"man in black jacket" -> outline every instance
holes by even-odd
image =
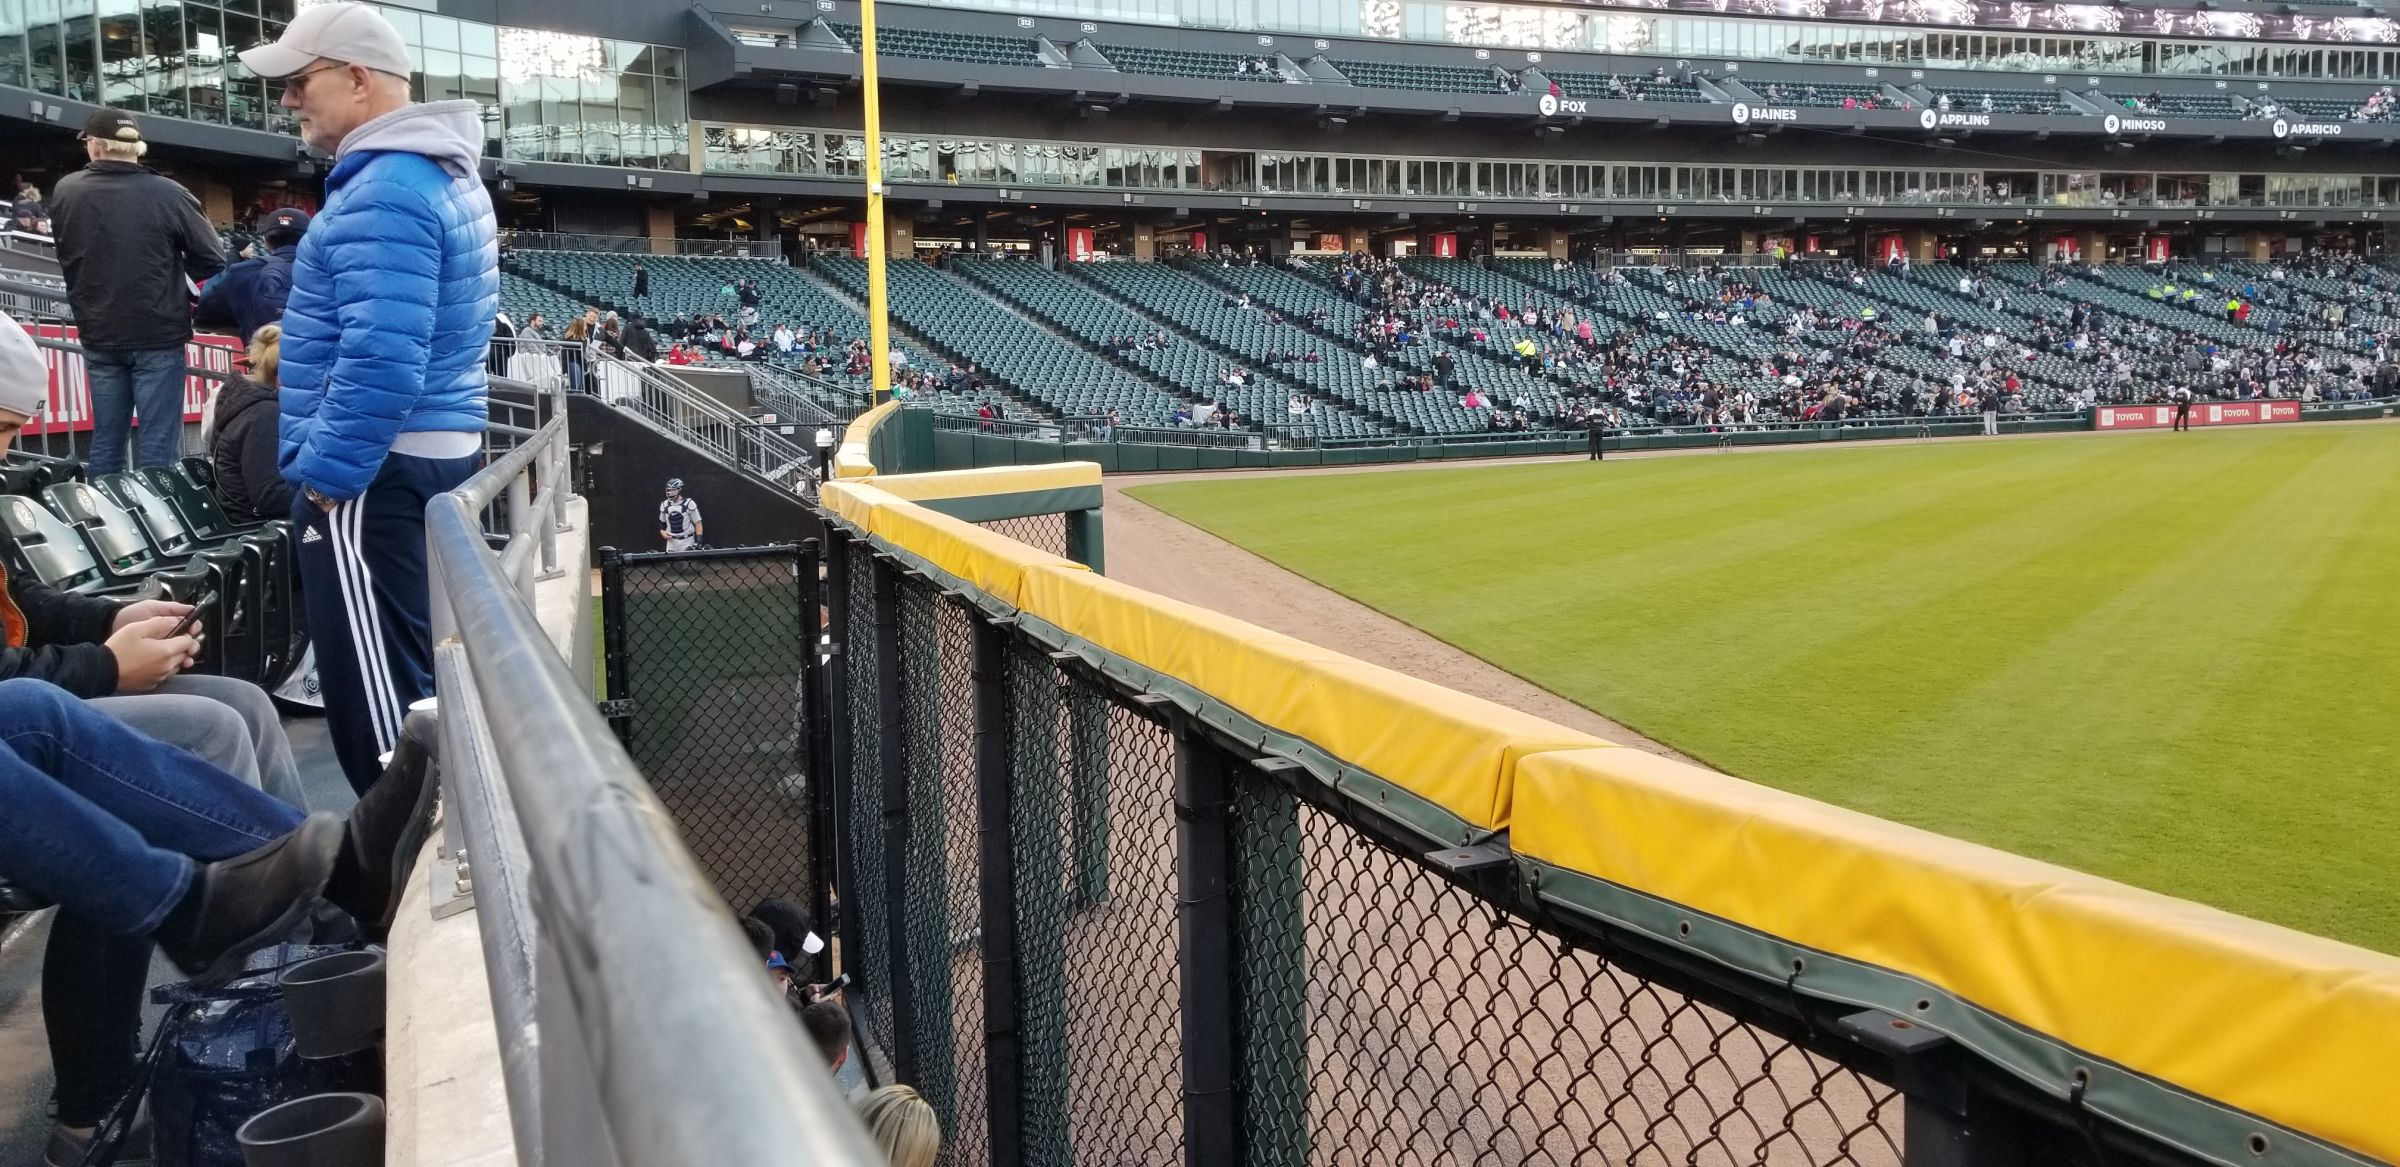
[[[50,206],[58,254],[87,360],[94,423],[89,468],[94,478],[124,468],[127,439],[137,411],[142,422],[136,465],[171,465],[181,456],[186,344],[191,338],[191,284],[223,269],[223,245],[189,190],[139,163],[147,148],[135,117],[122,111],[101,109],[87,123],[82,135],[90,165],[59,180]]]
[[[620,347],[626,356],[643,361],[655,363],[659,356],[655,340],[647,326],[645,318],[638,312],[631,315],[620,341]]]

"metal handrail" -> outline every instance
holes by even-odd
[[[792,402],[812,414],[812,420],[844,423],[870,408],[868,391],[843,386],[770,361],[748,364],[755,394],[762,386],[777,400]]]
[[[527,567],[557,568],[553,535],[566,510],[567,416],[562,408],[531,437],[427,508],[445,806],[458,815],[467,848],[519,1163],[586,1166],[777,1162],[862,1167],[879,1161],[814,1048],[777,995],[669,818],[536,618]],[[494,554],[482,535],[481,511],[501,499],[509,510],[510,547]]]

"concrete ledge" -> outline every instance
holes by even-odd
[[[511,1167],[517,1160],[478,923],[471,910],[436,921],[430,914],[429,896],[436,846],[421,852],[404,893],[389,945],[386,1052],[387,1162],[394,1167]],[[581,498],[568,503],[569,532],[559,534],[557,550],[564,574],[537,587],[537,619],[588,690],[594,676],[587,513]]]

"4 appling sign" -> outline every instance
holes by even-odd
[[[1940,127],[1987,127],[1991,125],[1991,115],[1986,113],[1942,112],[1932,109],[1920,110],[1919,121],[1923,129],[1931,130]]]

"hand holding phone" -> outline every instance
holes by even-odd
[[[204,611],[218,602],[219,592],[212,590],[199,597],[192,605],[190,609],[165,637],[170,638],[191,634],[192,629],[196,627]]]

